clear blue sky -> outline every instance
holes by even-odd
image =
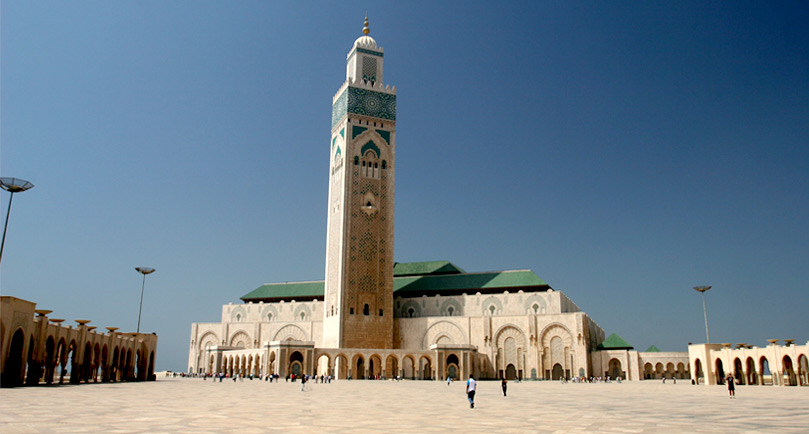
[[[688,342],[705,342],[701,300],[692,285],[714,285],[707,295],[712,341],[764,345],[767,338],[809,338],[809,2],[454,2],[4,1],[1,7],[1,175],[29,179],[37,187],[15,196],[0,277],[1,293],[28,299],[66,319],[88,318],[98,327],[136,328],[141,281],[136,265],[158,269],[147,278],[141,329],[160,335],[157,369],[186,370],[191,322],[220,321],[221,306],[268,282],[323,279],[324,270],[331,98],[345,79],[345,57],[369,12],[372,35],[385,50],[385,82],[398,87],[395,259],[399,262],[447,259],[470,271],[528,268],[565,293],[609,333],[617,332],[638,349],[685,350]],[[3,217],[9,195],[2,191]]]

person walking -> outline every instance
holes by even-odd
[[[501,382],[501,386],[504,398],[505,397],[507,396],[507,380],[504,378],[502,378]]]
[[[476,390],[476,381],[471,373],[467,382],[466,389],[467,396],[470,404],[470,408],[474,408],[474,401]]]
[[[730,399],[735,399],[735,383],[734,378],[732,374],[728,374],[726,378],[726,382],[727,382]]]
[[[301,381],[301,391],[304,392],[305,392],[305,384],[307,380],[307,376],[305,375],[303,375],[300,377]]]

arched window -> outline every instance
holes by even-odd
[[[302,321],[305,320],[305,312],[301,312],[300,314],[300,318]]]
[[[382,163],[382,169],[384,170],[388,169],[387,168],[386,160],[383,160]]]
[[[355,156],[354,161],[354,165],[357,166],[359,165],[359,157],[357,156]]]
[[[268,313],[267,316],[267,321],[272,321],[273,316],[272,313]]]
[[[379,312],[379,316],[383,316],[383,309],[380,309]]]
[[[415,313],[415,310],[413,308],[409,308],[411,309],[408,309],[408,317],[413,318]]]
[[[496,308],[494,305],[491,305],[489,308],[489,310],[492,316],[494,315]]]
[[[369,304],[365,304],[363,310],[363,314],[367,316],[368,315],[370,314]]]
[[[236,317],[236,322],[240,322],[241,320],[241,314],[237,314]]]
[[[539,307],[537,303],[533,304],[532,308],[533,308],[535,314],[539,313],[538,312]]]
[[[447,311],[449,316],[452,316],[454,311],[454,309],[451,305],[450,307],[448,307]]]

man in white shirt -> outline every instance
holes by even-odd
[[[473,376],[470,374],[466,387],[466,391],[470,404],[470,408],[474,408],[474,399],[476,391],[476,382]]]

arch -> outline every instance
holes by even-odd
[[[307,338],[307,334],[299,327],[295,325],[289,324],[277,330],[274,336],[273,340],[280,341],[284,340],[288,340],[305,341]]]
[[[419,317],[422,316],[420,304],[413,300],[409,300],[403,304],[400,309],[400,317],[407,318]]]
[[[430,357],[426,355],[422,355],[419,359],[419,370],[421,374],[421,380],[428,380],[432,379],[432,361]]]
[[[559,380],[564,377],[564,369],[560,363],[555,363],[553,366],[552,371],[552,375],[551,379],[554,380]]]
[[[331,360],[330,355],[326,353],[322,353],[317,357],[316,362],[316,374],[319,375],[324,375],[324,376],[332,374],[331,366]]]
[[[416,365],[414,357],[411,355],[405,355],[402,360],[402,374],[403,378],[407,378],[415,380],[416,376],[416,372],[415,367]]]
[[[804,386],[809,384],[809,360],[807,360],[807,356],[801,353],[798,357],[798,373],[799,385]]]
[[[446,370],[446,376],[455,379],[460,379],[460,367],[459,369],[460,362],[458,357],[455,353],[450,353],[446,358],[445,362]]]
[[[440,308],[440,314],[443,316],[463,316],[463,308],[461,304],[458,300],[454,299],[446,299],[442,304]]]
[[[251,348],[251,340],[247,332],[240,330],[234,333],[230,339],[230,346],[240,348]]]
[[[12,337],[7,355],[0,385],[3,387],[15,387],[21,385],[24,367],[23,362],[23,353],[25,342],[25,336],[24,331],[20,328],[15,331]]]
[[[752,357],[748,357],[746,361],[747,380],[747,384],[751,385],[755,385],[759,384],[759,379],[755,367],[755,362]]]
[[[794,369],[792,360],[789,355],[784,355],[782,359],[783,373],[783,384],[790,386],[798,386],[797,377]]]
[[[517,371],[515,367],[515,365],[510,363],[506,366],[505,373],[505,378],[508,380],[516,380],[517,378]]]
[[[652,364],[647,362],[644,366],[644,379],[649,379],[653,378],[654,372],[654,370]]]
[[[694,372],[696,379],[697,384],[699,384],[701,380],[704,384],[705,383],[704,372],[701,360],[697,358],[696,360],[695,358],[695,368]]]
[[[220,341],[216,333],[212,331],[206,331],[198,341],[200,350],[204,350],[207,348],[217,346]]]
[[[766,356],[761,356],[759,360],[759,367],[760,384],[764,385],[769,383],[770,385],[774,384],[774,378],[771,374],[769,367],[769,362]],[[767,377],[769,377],[769,381],[768,383]]]
[[[397,357],[391,354],[387,356],[385,364],[385,376],[389,378],[394,378],[399,375],[398,362]]]
[[[366,153],[366,152],[371,151],[375,153],[374,157],[377,158],[381,158],[382,154],[380,148],[371,140],[370,140],[364,144],[361,149],[360,155],[365,157]]]
[[[622,369],[622,365],[621,361],[616,358],[611,358],[608,363],[608,370],[607,375],[613,379],[620,378],[624,378],[625,376]]]
[[[244,308],[240,306],[237,306],[231,311],[230,316],[230,322],[245,322],[247,318],[247,314]]]
[[[271,322],[278,319],[278,312],[276,308],[271,304],[265,307],[262,311],[261,316],[261,322]]]
[[[738,357],[733,360],[733,375],[736,380],[737,384],[743,385],[746,384],[746,379],[744,374],[743,376],[743,369],[741,360]]]
[[[54,370],[56,362],[56,345],[53,336],[48,336],[46,340],[45,351],[45,359],[44,357],[45,365],[45,376],[44,380],[46,384],[51,384],[53,380]]]
[[[538,294],[534,294],[528,297],[527,297],[523,305],[524,307],[524,312],[528,314],[543,314],[547,313],[547,303],[544,296]]]
[[[294,315],[294,321],[306,321],[311,320],[312,316],[311,309],[307,305],[303,304],[296,308]],[[299,340],[304,340],[303,338]]]
[[[564,325],[554,322],[546,326],[539,334],[543,352],[543,357],[545,369],[545,379],[552,379],[553,374],[552,371],[554,365],[558,363],[565,369],[565,375],[568,376],[567,372],[575,372],[572,366],[568,366],[569,360],[568,355],[572,347],[573,341],[572,333]]]
[[[526,347],[526,342],[525,333],[517,326],[513,324],[506,324],[499,329],[495,335],[495,341],[497,349],[497,353],[496,368],[498,377],[503,378],[504,376],[508,379],[506,371],[509,364],[515,367],[514,377],[510,379],[516,379],[522,372],[520,361],[520,354]]]
[[[289,356],[289,361],[288,372],[295,375],[296,377],[301,375],[305,373],[303,365],[304,359],[303,354],[299,351],[293,351]]]
[[[369,357],[368,364],[368,373],[371,377],[375,378],[381,378],[382,374],[382,358],[378,354],[374,354]]]
[[[361,354],[356,354],[353,358],[352,365],[352,369],[353,373],[352,377],[356,379],[365,379],[366,374],[365,365],[365,360]]]
[[[482,316],[488,316],[503,315],[503,308],[502,303],[500,299],[494,296],[490,296],[485,299],[481,304],[482,308]]]
[[[422,349],[429,349],[430,346],[437,343],[439,338],[445,337],[451,341],[450,344],[467,344],[463,331],[455,324],[449,321],[443,320],[434,323],[427,329],[422,340]],[[445,339],[442,343],[446,342]]]
[[[335,356],[334,369],[334,373],[337,378],[342,379],[347,378],[349,370],[348,357],[343,354],[339,354]]]
[[[716,380],[717,384],[724,384],[725,373],[723,364],[721,359],[717,358],[714,363],[715,363],[715,368]]]

